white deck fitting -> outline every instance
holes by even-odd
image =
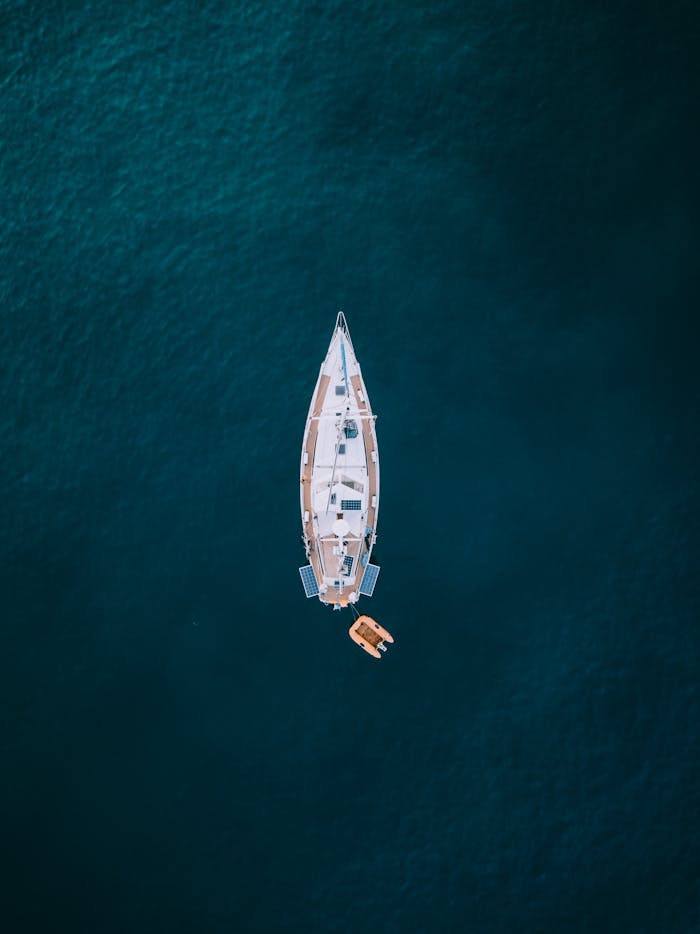
[[[326,357],[322,363],[306,421],[300,468],[300,501],[306,551],[319,588],[319,599],[324,603],[346,606],[353,595],[358,595],[363,574],[375,541],[379,496],[379,462],[374,417],[344,316],[342,311],[338,316]],[[344,426],[353,421],[357,430],[356,437],[348,437]],[[341,515],[346,525],[334,527]]]

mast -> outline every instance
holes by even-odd
[[[346,321],[343,312],[340,311],[337,318],[334,334],[339,332],[339,337],[345,392],[345,412],[338,424],[338,431],[336,441],[334,462],[329,487],[328,499],[326,506],[326,513],[330,508],[330,503],[335,476],[339,449],[344,430],[348,420],[350,393],[345,348],[343,338],[344,333],[349,341],[349,334]]]

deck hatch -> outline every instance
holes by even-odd
[[[344,511],[360,511],[362,508],[362,500],[357,500],[341,499],[341,509]]]
[[[319,590],[313,567],[310,565],[299,568],[299,571],[307,599],[308,598],[319,595]]]
[[[359,591],[361,594],[372,597],[380,569],[380,567],[372,564],[368,564],[365,569],[362,579]]]

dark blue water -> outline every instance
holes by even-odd
[[[14,2],[0,2],[1,613],[2,641],[2,912],[7,932],[285,932],[687,932],[700,930],[698,467],[698,16],[696,3],[417,3]],[[308,400],[339,308],[344,308],[378,419],[383,485],[377,556],[383,570],[369,610],[396,635],[396,646],[378,663],[356,649],[345,634],[350,620],[302,597],[298,459]]]

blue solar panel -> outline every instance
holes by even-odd
[[[315,576],[313,567],[308,565],[300,568],[299,571],[307,599],[308,598],[319,595],[319,588]]]
[[[363,575],[360,587],[360,593],[372,597],[380,569],[380,567],[372,564],[368,564]]]
[[[344,557],[344,572],[347,576],[350,574],[352,569],[354,558],[350,555]]]
[[[362,500],[357,500],[341,499],[341,509],[344,511],[349,511],[356,510],[358,511],[362,509]]]

